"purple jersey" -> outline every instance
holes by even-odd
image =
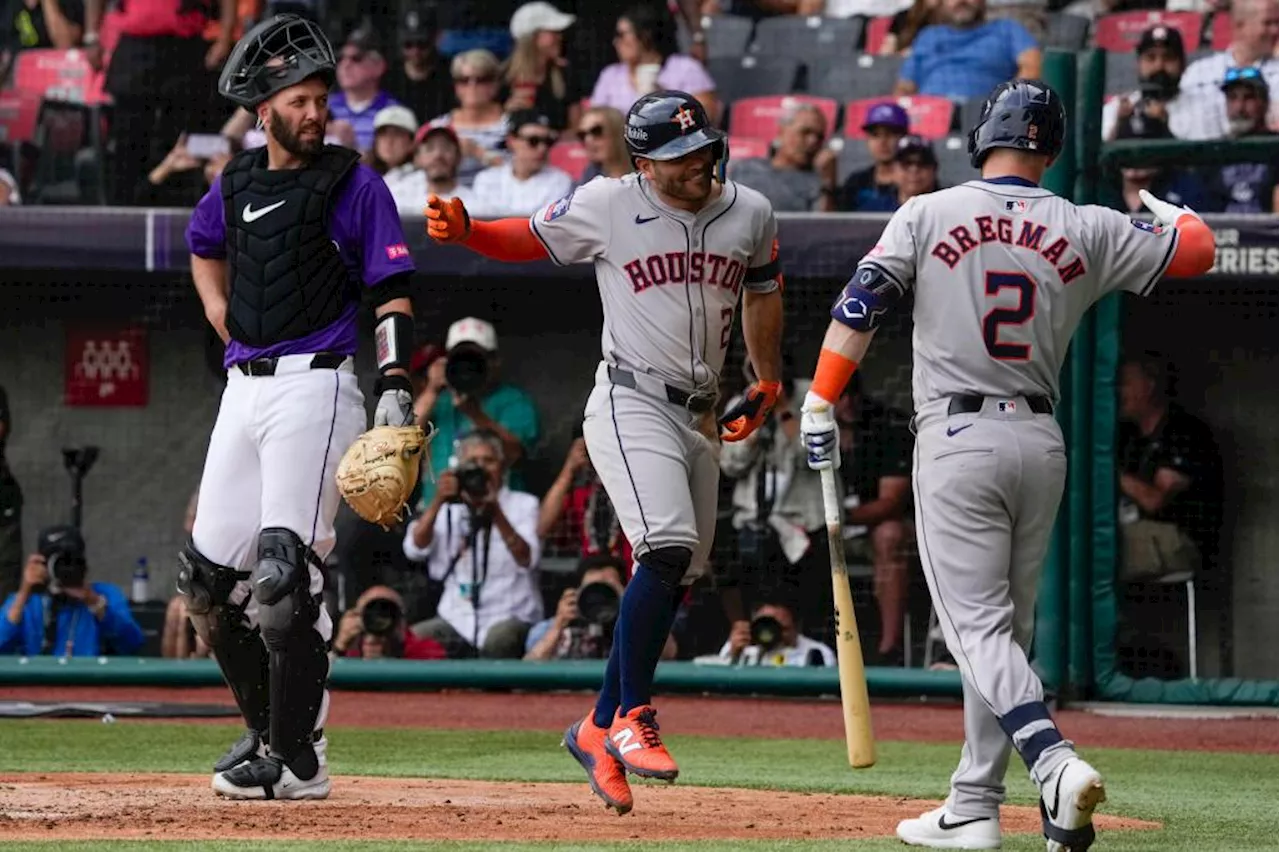
[[[330,223],[330,233],[345,265],[368,286],[373,286],[393,275],[415,271],[393,198],[382,179],[370,167],[360,164],[335,188]],[[228,368],[239,362],[256,358],[322,352],[333,352],[354,355],[357,347],[357,302],[351,302],[337,320],[328,326],[303,337],[277,343],[265,348],[255,348],[234,340],[229,342],[224,353],[224,365]],[[225,215],[219,176],[195,208],[186,233],[188,245],[194,255],[208,259],[225,259],[227,253]]]
[[[363,110],[356,112],[348,104],[345,94],[340,90],[335,90],[328,101],[330,121],[346,121],[352,125],[360,152],[368,151],[373,147],[374,129],[374,120],[378,112],[385,107],[400,105],[398,101],[384,91],[379,91],[371,103]]]

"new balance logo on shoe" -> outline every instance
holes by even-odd
[[[613,735],[613,739],[617,746],[620,753],[625,754],[635,750],[643,748],[642,744],[637,742],[632,742],[634,735],[634,731],[629,728],[624,728]]]
[[[984,821],[990,818],[973,818],[952,822],[947,822],[946,813],[944,812],[939,816],[938,827],[945,831],[960,828],[972,824]]]

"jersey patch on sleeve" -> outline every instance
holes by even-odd
[[[1131,224],[1137,229],[1151,233],[1155,235],[1162,235],[1165,231],[1164,226],[1155,223],[1151,223],[1135,219],[1131,219]]]
[[[575,190],[547,207],[544,216],[544,221],[549,223],[561,217],[567,213],[570,207]]]
[[[393,245],[388,245],[385,249],[388,260],[394,261],[400,259],[407,258],[411,255],[405,243],[398,243]]]

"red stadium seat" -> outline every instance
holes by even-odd
[[[817,107],[827,120],[828,135],[834,131],[838,107],[837,102],[832,99],[805,95],[783,95],[746,98],[734,102],[731,107],[729,129],[735,137],[747,137],[772,141],[776,135],[779,120],[783,113],[797,104],[808,104]]]
[[[1217,51],[1225,50],[1230,46],[1233,36],[1233,30],[1230,13],[1226,11],[1222,11],[1215,14],[1212,24],[1211,35],[1211,47]]]
[[[13,90],[0,91],[0,144],[11,146],[21,142],[30,142],[34,140],[40,106],[42,101],[41,96],[32,92]]]
[[[564,141],[556,144],[551,148],[549,156],[549,164],[567,172],[575,181],[580,181],[589,163],[585,149],[580,143],[573,141]]]
[[[66,102],[91,104],[102,103],[105,96],[103,89],[103,74],[91,68],[81,50],[32,49],[19,51],[15,64],[13,83],[15,89],[35,93],[42,97]]]
[[[870,98],[853,101],[847,104],[845,110],[845,136],[853,139],[866,138],[862,128],[866,113],[874,106],[887,100],[894,100],[906,110],[910,119],[910,131],[927,139],[940,139],[947,136],[952,125],[955,107],[951,101],[943,97],[923,95],[914,95],[895,98]]]
[[[869,19],[866,30],[864,52],[869,54],[878,55],[889,32],[893,21],[893,17],[878,17]]]
[[[1103,16],[1096,20],[1095,41],[1099,48],[1113,52],[1131,52],[1135,50],[1142,33],[1151,27],[1160,24],[1179,30],[1188,56],[1200,46],[1203,17],[1199,12],[1170,12],[1153,10],[1117,13]]]
[[[739,137],[731,136],[728,140],[731,161],[769,156],[770,140],[751,137]]]

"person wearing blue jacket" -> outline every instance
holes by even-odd
[[[91,656],[133,653],[144,643],[144,634],[130,612],[127,599],[119,589],[108,583],[86,582],[87,563],[83,538],[74,526],[59,525],[45,529],[39,535],[37,552],[29,557],[24,569],[20,589],[6,599],[0,611],[0,653],[16,653],[24,655]]]

